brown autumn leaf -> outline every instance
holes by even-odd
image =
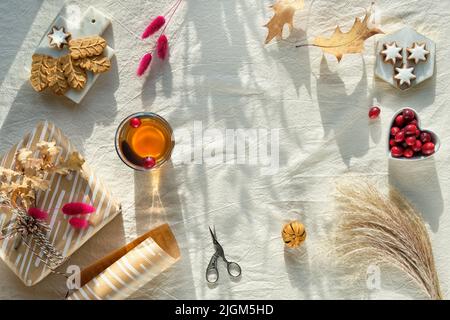
[[[70,87],[77,90],[81,90],[85,85],[87,80],[87,76],[85,71],[78,66],[74,64],[69,54],[65,56],[61,57],[61,61],[65,77]]]
[[[99,56],[90,57],[82,58],[83,59],[74,60],[74,63],[80,66],[80,67],[93,72],[94,73],[100,73],[105,72],[109,70],[111,66],[111,62],[108,57],[103,56],[99,55]]]
[[[364,41],[376,34],[384,33],[377,28],[370,28],[368,24],[372,13],[369,9],[362,22],[359,18],[356,18],[352,28],[346,33],[342,32],[338,25],[330,38],[320,37],[315,38],[313,44],[321,48],[325,52],[332,54],[337,58],[338,62],[340,62],[344,54],[361,53],[364,49]]]
[[[32,57],[32,65],[30,79],[31,84],[34,89],[39,92],[45,89],[49,84],[49,74],[56,64],[56,59],[46,55],[38,54],[34,54]]]
[[[274,10],[274,15],[265,26],[268,28],[268,34],[265,41],[265,44],[269,43],[274,37],[281,38],[284,25],[288,24],[290,30],[294,29],[293,28],[293,18],[296,10],[303,9],[304,5],[304,0],[277,0],[274,4],[270,6]]]
[[[83,157],[77,152],[72,152],[66,161],[62,161],[52,169],[56,172],[56,173],[64,175],[68,174],[72,171],[78,171],[82,169],[82,165],[83,165],[85,161]]]
[[[54,141],[49,142],[45,141],[41,141],[36,145],[40,153],[40,157],[42,158],[43,162],[43,168],[44,170],[53,167],[56,160],[57,155],[60,153],[61,149],[59,146],[56,146],[56,142]]]
[[[106,40],[99,36],[91,36],[89,37],[85,37],[81,38],[73,39],[69,41],[69,48],[70,54],[73,59],[78,59],[87,57],[96,56],[100,55],[106,47]]]

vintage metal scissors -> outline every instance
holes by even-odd
[[[206,280],[210,283],[215,283],[219,278],[219,274],[218,270],[217,263],[219,257],[223,259],[227,266],[227,270],[229,275],[233,278],[238,278],[241,274],[241,267],[235,262],[228,261],[225,256],[223,248],[218,241],[216,236],[215,227],[213,227],[214,231],[209,227],[215,249],[215,252],[211,258],[206,270]]]

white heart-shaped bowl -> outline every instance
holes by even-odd
[[[429,130],[422,130],[420,118],[418,112],[412,108],[408,107],[405,107],[396,112],[393,116],[389,126],[389,130],[387,140],[387,154],[389,159],[401,161],[419,161],[428,159],[433,157],[439,151],[440,147],[440,140],[438,136],[433,132]],[[415,156],[411,158],[402,157],[398,158],[392,156],[389,146],[389,142],[391,137],[390,131],[395,121],[396,117],[402,113],[404,109],[410,109],[415,112],[418,127],[422,132],[426,132],[430,134],[432,138],[432,141],[435,145],[435,151],[432,155],[426,156]]]

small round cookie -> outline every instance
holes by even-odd
[[[430,52],[426,49],[426,45],[427,44],[423,43],[414,42],[412,47],[411,48],[407,48],[407,52],[409,53],[408,58],[408,60],[414,60],[414,63],[417,64],[421,61],[427,61],[427,58]]]
[[[411,81],[415,79],[416,79],[416,75],[414,75],[414,67],[408,67],[408,65],[404,64],[403,64],[401,68],[396,67],[395,69],[396,73],[394,77],[398,82],[399,86],[401,86],[405,84],[409,87],[411,86]]]
[[[49,44],[50,46],[58,49],[62,49],[64,46],[68,44],[68,41],[71,35],[70,33],[66,33],[64,27],[59,28],[55,26],[53,26],[51,32],[47,35],[49,39]]]
[[[396,64],[398,59],[402,59],[402,55],[401,53],[403,49],[402,47],[398,47],[395,41],[391,43],[387,43],[383,44],[383,49],[385,49],[381,51],[381,55],[383,56],[385,64],[386,63],[391,63],[394,65]]]

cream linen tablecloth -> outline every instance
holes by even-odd
[[[168,30],[171,52],[170,63],[156,63],[147,78],[137,78],[134,73],[139,59],[151,45],[140,40],[140,35],[150,18],[165,12],[171,2],[150,0],[122,1],[82,1],[81,9],[94,5],[112,17],[112,25],[104,35],[116,52],[112,70],[100,78],[80,105],[75,105],[66,99],[34,92],[28,81],[32,53],[43,33],[65,3],[58,0],[0,1],[0,151],[4,152],[40,120],[47,119],[55,122],[70,138],[123,204],[124,213],[108,225],[73,255],[71,263],[84,266],[162,222],[169,222],[181,247],[182,260],[131,297],[156,299],[211,298],[237,299],[254,298],[308,299],[327,298],[418,298],[416,291],[392,284],[388,274],[383,273],[381,290],[368,291],[364,285],[349,290],[336,274],[327,268],[323,244],[333,224],[333,204],[330,196],[337,178],[348,172],[364,177],[373,176],[396,184],[422,212],[428,224],[443,292],[447,296],[450,284],[450,253],[448,245],[450,239],[449,198],[450,175],[448,169],[450,139],[448,101],[450,78],[450,30],[447,1],[379,1],[382,29],[388,34],[408,24],[437,42],[437,77],[403,94],[373,77],[375,37],[368,40],[364,54],[347,55],[339,65],[334,57],[322,54],[319,48],[295,48],[293,43],[322,34],[330,34],[338,22],[347,31],[356,16],[362,16],[369,1],[348,1],[306,0],[306,8],[295,16],[296,32],[285,41],[262,46],[267,32],[263,26],[271,16],[269,0],[187,0],[179,10]],[[279,171],[272,175],[262,175],[258,164],[204,164],[172,162],[154,175],[133,172],[116,157],[113,140],[116,127],[125,116],[141,110],[156,112],[166,118],[175,129],[185,129],[192,132],[195,121],[201,121],[203,129],[279,129]],[[441,136],[442,148],[435,160],[412,166],[388,164],[385,153],[385,144],[390,118],[395,110],[409,105],[420,112],[422,124]],[[4,263],[0,263],[0,298],[61,298],[65,292],[65,281],[57,276],[50,276],[35,287],[26,288]],[[243,274],[240,281],[232,282],[221,264],[219,286],[208,287],[203,276],[213,250],[208,225],[214,225],[227,254],[242,266]],[[309,236],[302,250],[285,250],[280,235],[282,224],[293,218],[303,220]],[[369,125],[366,112],[374,96],[383,104],[381,121]],[[188,159],[191,155],[180,147],[173,152],[176,159]],[[214,147],[217,141],[203,141],[206,146]]]

